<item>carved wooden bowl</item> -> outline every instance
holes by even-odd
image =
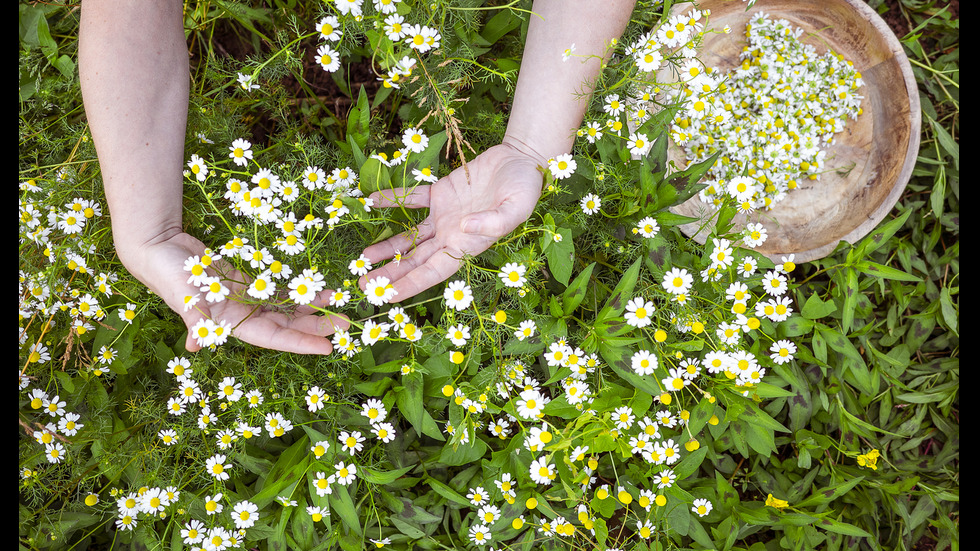
[[[755,250],[778,263],[783,255],[794,254],[797,263],[819,259],[831,253],[840,241],[854,243],[872,231],[896,204],[910,177],[919,150],[921,115],[917,86],[908,60],[897,38],[877,13],[862,0],[760,0],[748,11],[744,2],[736,0],[701,0],[695,7],[711,10],[708,26],[719,30],[728,24],[732,30],[731,34],[711,33],[706,35],[699,56],[704,63],[724,73],[740,63],[739,55],[745,43],[745,24],[753,14],[762,11],[774,19],[784,19],[803,30],[800,40],[814,46],[820,55],[831,49],[854,63],[865,83],[857,92],[862,95],[862,114],[846,123],[844,130],[836,135],[832,145],[824,145],[826,172],[817,180],[802,179],[800,185],[769,211],[758,211],[735,217],[737,229],[749,222],[760,222],[767,228],[768,240]],[[709,209],[696,196],[673,209],[676,213],[694,217],[709,216]],[[695,235],[699,224],[681,225],[681,231],[701,243],[705,243],[707,232]],[[686,165],[683,152],[672,147],[671,156],[680,168]],[[846,174],[832,169],[850,167]],[[692,7],[686,4],[677,11],[684,12]]]

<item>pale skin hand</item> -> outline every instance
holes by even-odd
[[[541,163],[532,156],[509,144],[505,143],[490,148],[472,161],[431,185],[421,185],[411,189],[400,189],[371,194],[379,207],[429,208],[429,215],[418,227],[416,232],[407,232],[366,248],[364,254],[373,264],[393,258],[396,253],[404,252],[399,263],[390,263],[361,277],[360,282],[362,289],[369,280],[378,277],[386,277],[393,282],[396,290],[395,301],[413,296],[448,278],[459,269],[464,254],[476,255],[490,247],[500,236],[508,234],[529,217],[541,193],[542,182]]]
[[[635,0],[535,0],[509,122],[502,145],[492,147],[468,162],[469,180],[462,166],[431,186],[418,186],[410,193],[404,189],[372,194],[377,206],[384,208],[397,204],[413,208],[429,208],[429,215],[415,232],[407,232],[366,248],[364,254],[374,265],[402,254],[399,263],[390,262],[361,277],[359,283],[363,290],[372,278],[388,277],[396,292],[393,302],[403,301],[449,278],[459,269],[463,255],[476,256],[526,221],[533,211],[541,193],[547,159],[570,151],[578,128],[582,122],[601,63],[610,56],[609,42],[622,34],[634,6]],[[573,43],[577,57],[563,63],[563,51]],[[478,229],[469,225],[478,220]]]
[[[333,350],[328,337],[336,327],[347,329],[349,321],[338,315],[323,317],[310,308],[301,308],[291,317],[266,308],[236,304],[228,300],[212,306],[200,301],[200,310],[183,311],[183,296],[197,294],[200,290],[186,283],[189,274],[182,268],[188,256],[204,254],[205,244],[182,231],[183,154],[188,104],[189,66],[183,29],[182,1],[162,0],[135,3],[127,0],[85,0],[82,8],[79,42],[79,71],[85,109],[99,157],[105,191],[112,222],[113,238],[119,259],[133,275],[178,312],[189,329],[206,314],[216,321],[226,321],[236,327],[234,336],[257,346],[298,353],[327,354]],[[200,350],[193,335],[188,335],[185,345],[188,352]],[[329,294],[325,292],[313,303],[322,305]]]

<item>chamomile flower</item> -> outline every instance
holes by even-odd
[[[193,153],[190,160],[187,165],[191,174],[199,181],[203,182],[207,177],[209,170],[201,157]]]
[[[346,464],[342,461],[334,466],[335,470],[336,482],[342,485],[349,485],[356,479],[357,469],[353,463]]]
[[[410,151],[416,153],[420,153],[424,151],[428,145],[429,139],[424,133],[414,128],[407,128],[402,136],[402,144]]]
[[[590,215],[597,213],[601,207],[601,198],[592,193],[589,193],[580,200],[580,207],[585,214]]]
[[[550,171],[555,179],[560,180],[570,177],[575,171],[577,167],[577,163],[571,154],[562,154],[549,161],[548,166]]]
[[[229,148],[230,151],[229,156],[237,166],[246,166],[250,160],[254,157],[251,149],[252,145],[249,141],[242,138],[234,140]]]
[[[351,432],[343,431],[340,433],[339,440],[343,450],[348,452],[352,456],[363,449],[363,444],[366,439],[362,435],[360,431],[353,431]]]
[[[543,456],[533,460],[528,471],[531,478],[535,483],[543,485],[550,485],[557,477],[557,471],[554,464],[548,462],[547,458]]]
[[[334,42],[339,41],[343,35],[343,31],[339,28],[340,24],[338,18],[334,16],[327,16],[320,19],[316,24],[315,29],[319,34],[320,39]]]
[[[390,302],[397,293],[390,281],[387,277],[379,276],[368,281],[365,290],[365,296],[370,303],[376,306],[381,306]]]
[[[634,232],[645,238],[654,238],[658,234],[660,229],[657,221],[651,217],[646,217],[638,222]]]
[[[218,480],[228,480],[230,476],[227,471],[230,470],[230,465],[225,463],[226,459],[226,456],[222,454],[215,454],[206,460],[206,467],[208,474]]]
[[[675,295],[688,294],[693,282],[693,277],[686,269],[674,267],[669,270],[664,276],[662,282],[662,287],[669,293]]]
[[[641,297],[635,297],[626,303],[624,318],[626,322],[633,327],[642,328],[652,324],[652,315],[656,312],[656,308],[652,301],[648,301]]]
[[[444,296],[447,306],[459,311],[467,309],[473,303],[473,295],[470,286],[461,280],[455,280],[448,284],[444,292]]]
[[[260,516],[257,505],[249,501],[239,501],[234,507],[231,515],[237,529],[241,530],[251,528],[258,520]]]
[[[502,267],[498,275],[505,286],[512,288],[521,288],[527,281],[525,277],[527,267],[522,264],[512,262],[508,262]]]

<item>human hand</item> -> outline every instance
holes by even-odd
[[[518,147],[505,143],[491,147],[468,163],[469,180],[463,166],[433,184],[376,192],[371,195],[376,207],[429,208],[429,215],[415,230],[403,233],[366,248],[363,253],[373,265],[401,254],[400,260],[375,269],[360,278],[359,285],[363,290],[370,280],[382,276],[388,278],[396,291],[393,301],[405,300],[449,278],[458,270],[464,255],[476,256],[528,219],[541,195],[543,182],[542,161]]]
[[[225,260],[217,260],[212,270],[231,281],[223,281],[230,289],[229,296],[221,302],[209,303],[203,299],[190,309],[185,308],[185,297],[201,294],[199,287],[187,282],[190,274],[183,267],[189,257],[203,255],[206,248],[202,242],[187,233],[177,233],[168,238],[119,255],[130,272],[159,296],[180,315],[189,330],[184,347],[191,353],[202,349],[190,329],[206,316],[217,322],[224,321],[234,328],[233,335],[243,341],[261,347],[303,354],[330,354],[333,348],[328,336],[338,329],[347,330],[350,320],[338,314],[320,315],[312,306],[300,306],[291,314],[274,311],[270,307],[242,303],[234,298],[243,296],[246,286],[241,275]],[[326,304],[331,291],[323,290],[311,305],[321,307]]]

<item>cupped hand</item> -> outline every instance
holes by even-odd
[[[363,253],[374,266],[399,254],[401,259],[376,268],[360,278],[359,285],[363,290],[370,279],[387,276],[396,291],[393,302],[404,300],[448,279],[459,269],[464,255],[476,256],[490,247],[500,238],[508,234],[529,218],[542,192],[543,176],[541,161],[517,147],[504,143],[490,148],[469,162],[433,184],[375,192],[371,196],[377,207],[429,208],[428,217],[414,229],[368,247]]]
[[[238,297],[252,298],[244,294],[245,286],[242,275],[226,260],[218,260],[210,271],[229,280],[223,282],[232,290],[224,301],[208,304],[197,286],[188,283],[189,274],[184,268],[185,261],[191,256],[204,254],[206,247],[201,241],[186,233],[176,233],[170,237],[142,247],[125,255],[124,264],[134,276],[146,285],[180,315],[188,329],[185,347],[189,352],[197,352],[201,347],[189,330],[205,316],[217,322],[226,321],[233,329],[232,336],[259,347],[304,354],[328,354],[333,351],[329,336],[337,329],[347,330],[350,321],[340,314],[323,314],[309,306],[300,306],[291,313],[277,311],[269,305],[246,304],[234,299]],[[321,307],[326,304],[331,291],[324,289],[313,302],[313,306]],[[194,307],[185,309],[184,297],[202,295]]]

